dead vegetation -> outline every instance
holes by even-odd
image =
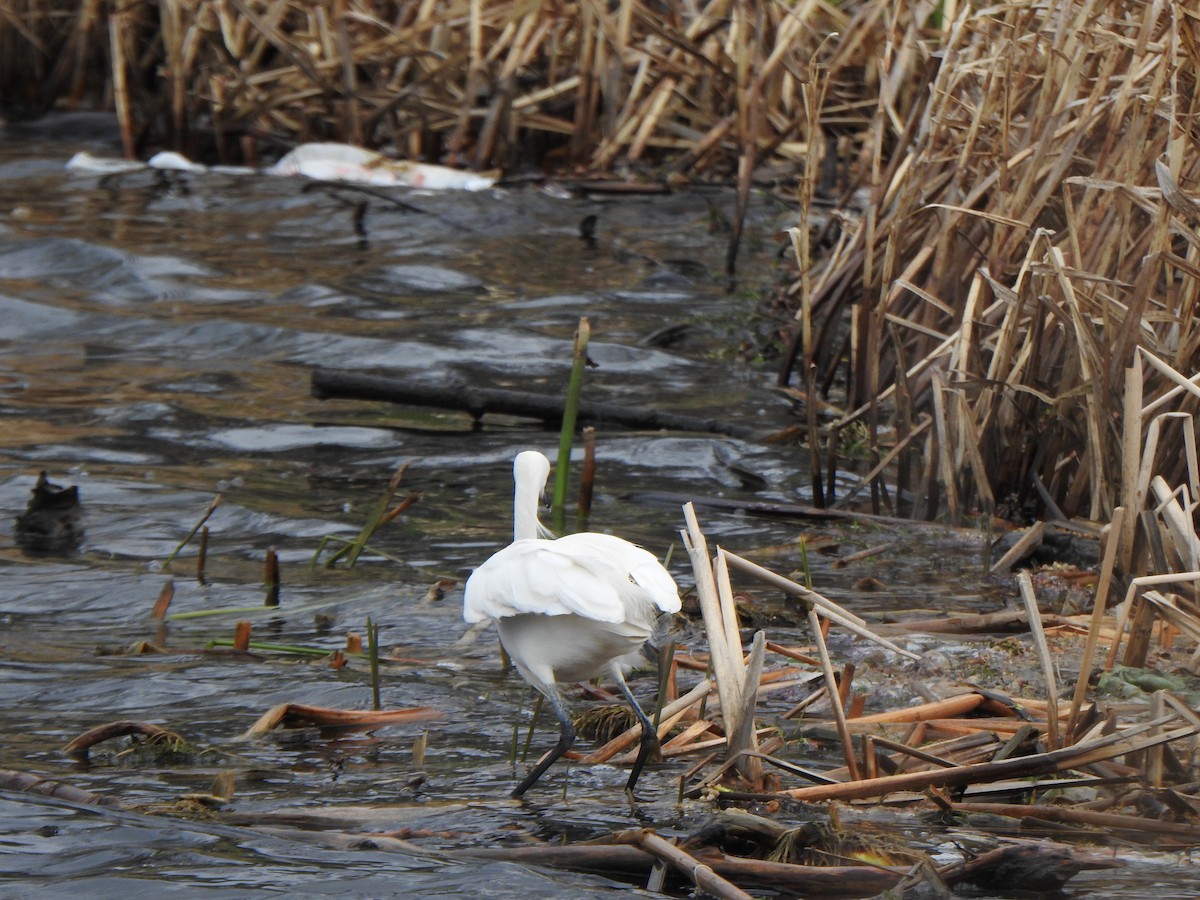
[[[737,177],[744,198],[753,175],[773,169],[798,175],[799,222],[791,236],[800,269],[786,302],[796,330],[779,381],[806,398],[818,502],[850,502],[831,493],[842,433],[862,427],[871,458],[858,489],[869,491],[873,512],[918,518],[1084,518],[1107,525],[1092,612],[1080,618],[1046,613],[1027,587],[1023,614],[1043,662],[1044,696],[1000,697],[972,688],[900,710],[863,714],[852,706],[853,671],[833,666],[822,632],[866,624],[798,585],[794,594],[811,605],[813,647],[775,649],[758,639],[745,652],[725,575],[737,561],[688,534],[704,607],[712,673],[661,711],[664,757],[697,756],[680,789],[715,801],[891,803],[965,816],[985,812],[1070,825],[1079,834],[1189,848],[1198,842],[1196,748],[1200,714],[1180,693],[1160,689],[1144,705],[1106,708],[1091,695],[1093,674],[1122,660],[1133,667],[1200,638],[1200,544],[1194,525],[1200,482],[1195,440],[1200,356],[1197,115],[1200,17],[1185,5],[1078,0],[1046,6],[863,2],[849,7],[711,2],[667,18],[636,2],[526,6],[513,3],[325,4],[198,0],[183,4],[81,5],[75,18],[30,1],[0,19],[4,89],[20,63],[39,74],[42,94],[26,101],[84,103],[96,70],[121,115],[130,152],[153,133],[179,148],[208,141],[219,158],[256,154],[255,140],[336,138],[387,146],[406,156],[469,164],[610,169],[647,163],[691,177]],[[846,764],[815,776],[785,759],[789,737],[832,745]],[[764,697],[811,684],[811,693],[769,729],[754,720]],[[617,758],[637,741],[631,729],[582,759],[586,764]],[[1070,635],[1075,673],[1059,690],[1052,658]],[[1046,802],[1047,793],[1087,789],[1086,804]],[[811,671],[766,655],[816,657]],[[1198,669],[1200,655],[1189,650],[1179,668]]]
[[[70,12],[44,0],[19,0],[0,21],[1,93],[32,108],[110,102],[123,119],[129,153],[151,136],[176,150],[194,150],[203,139],[225,160],[243,153],[239,138],[275,137],[288,142],[327,139],[390,147],[406,158],[443,159],[482,168],[542,163],[600,168],[672,157],[674,169],[690,176],[715,169],[729,175],[743,154],[751,162],[774,155],[796,160],[805,152],[802,73],[827,34],[846,25],[846,15],[828,4],[750,4],[716,0],[695,5],[521,3],[504,0],[402,3],[385,0],[323,0],[314,4],[280,0],[83,3]]]
[[[1010,612],[870,623],[815,590],[708,542],[690,505],[684,511],[683,542],[692,564],[704,640],[671,655],[657,726],[664,763],[680,795],[711,810],[708,823],[676,844],[647,827],[584,843],[540,842],[527,835],[518,846],[478,846],[477,835],[464,846],[451,832],[339,834],[338,805],[310,810],[306,841],[349,847],[367,837],[377,849],[444,857],[494,859],[624,875],[665,890],[660,860],[683,880],[718,896],[743,897],[747,889],[793,890],[808,896],[848,897],[964,883],[1009,889],[1056,890],[1084,869],[1118,867],[1123,859],[1085,848],[1106,846],[1185,851],[1200,844],[1200,716],[1195,707],[1195,680],[1113,665],[1123,643],[1138,641],[1164,670],[1195,668],[1200,621],[1191,605],[1178,595],[1154,593],[1170,579],[1137,579],[1113,612],[1104,603],[1121,543],[1121,507],[1103,546],[1095,608],[1080,615],[1045,612],[1052,575],[1015,577],[1025,605]],[[260,743],[277,728],[305,730],[319,742],[444,717],[428,707],[369,712],[287,703],[270,708],[238,740]],[[972,635],[978,641],[1012,625],[1029,632],[1028,649],[995,650],[1000,670],[990,676],[940,673],[920,652],[935,634]],[[806,643],[778,644],[759,630],[745,649],[741,608],[761,606],[780,592],[809,624]],[[184,796],[210,820],[279,832],[268,814],[239,812],[232,783],[234,764],[220,790]],[[935,866],[902,831],[951,827],[981,849],[950,865]],[[641,726],[634,722],[589,752],[568,753],[572,766],[629,765],[636,754]],[[94,727],[63,748],[75,756],[106,739],[133,734],[184,740],[154,724],[122,720]],[[875,648],[876,659],[861,666],[837,659],[833,640],[846,634]],[[62,787],[14,772],[0,772],[0,782],[14,789],[61,794]],[[165,632],[154,652],[213,654],[212,648],[169,648]],[[1010,833],[1050,831],[1060,843],[1004,837]],[[261,644],[255,653],[294,657],[303,649]],[[1129,627],[1131,608],[1147,611],[1145,637]],[[925,702],[912,702],[879,687],[900,682]],[[193,807],[156,806],[148,812],[193,818]],[[414,741],[413,765],[423,770],[425,735]],[[871,556],[850,552],[842,556],[848,566],[870,565]],[[571,804],[597,802],[576,788],[566,791]],[[373,819],[398,814],[391,805],[367,809]],[[389,657],[387,663],[428,666],[435,662]],[[1061,572],[1061,583],[1076,581],[1077,572]]]
[[[733,269],[741,218],[754,177],[781,176],[798,188],[799,224],[791,231],[799,275],[785,300],[789,346],[778,380],[806,398],[817,504],[859,499],[832,495],[841,439],[852,431],[870,460],[861,484],[876,512],[958,521],[974,514],[1107,521],[1116,505],[1127,505],[1133,530],[1136,458],[1153,434],[1160,444],[1152,467],[1171,487],[1182,482],[1184,433],[1198,404],[1191,368],[1200,348],[1197,303],[1200,153],[1196,153],[1200,17],[1186,5],[1104,0],[1016,6],[865,0],[840,7],[822,2],[576,3],[217,0],[81,4],[69,11],[43,0],[22,0],[0,15],[0,88],[10,112],[98,104],[116,108],[130,155],[149,142],[229,161],[259,156],[268,144],[333,139],[385,148],[399,156],[484,168],[655,172],[656,176],[735,179],[739,197],[727,268]]]
[[[1195,125],[1200,18],[1178,5],[1073,1],[1051,7],[961,5],[935,21],[931,6],[907,5],[881,36],[870,130],[860,143],[862,174],[857,193],[825,220],[811,208],[812,179],[802,181],[802,222],[792,233],[802,270],[792,292],[800,325],[780,377],[812,395],[841,396],[845,400],[826,422],[809,421],[820,472],[833,470],[839,432],[859,422],[867,427],[873,467],[864,481],[875,507],[920,518],[988,516],[1107,519],[1124,502],[1135,520],[1139,469],[1147,465],[1174,487],[1185,478],[1184,438],[1195,431],[1196,381],[1190,381],[1198,349],[1196,204],[1187,191],[1200,177]],[[821,69],[820,82],[835,81],[860,64],[859,49],[870,31],[861,18]],[[816,490],[830,502],[831,478],[817,478]]]

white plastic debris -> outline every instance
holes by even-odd
[[[493,177],[442,166],[392,159],[382,154],[349,144],[333,143],[309,143],[298,146],[269,168],[262,170],[263,174],[282,176],[302,176],[314,179],[381,186],[403,186],[436,190],[484,190],[496,184]],[[114,158],[97,157],[85,151],[76,154],[67,162],[67,168],[76,171],[103,175],[137,171],[147,168],[193,173],[216,172],[227,174],[253,174],[256,170],[239,167],[206,167],[172,151],[159,152],[143,163]]]
[[[340,181],[381,186],[399,185],[439,190],[456,189],[474,191],[488,188],[495,184],[495,178],[441,166],[392,159],[376,152],[352,145],[336,143],[311,143],[301,145],[284,156],[273,166],[266,170],[267,174],[290,176],[298,175],[319,180]]]
[[[162,151],[151,157],[147,163],[149,167],[162,170],[192,172],[207,172],[207,167],[192,161],[175,151]]]
[[[98,157],[86,151],[81,151],[72,156],[66,164],[66,169],[83,173],[106,174],[112,174],[136,171],[147,168],[144,163],[117,158]]]

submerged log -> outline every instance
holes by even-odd
[[[397,404],[439,408],[467,412],[478,422],[484,415],[490,413],[538,419],[548,426],[556,428],[561,424],[564,405],[562,398],[519,391],[454,384],[432,385],[408,382],[401,379],[351,372],[317,369],[312,372],[312,394],[319,399],[341,398],[367,400],[380,400]],[[640,429],[715,433],[750,439],[756,436],[755,430],[721,420],[703,418],[614,404],[581,402],[578,407],[577,424],[611,424]]]
[[[31,774],[7,769],[0,769],[0,789],[8,791],[27,793],[59,799],[71,803],[119,808],[123,805],[120,800]]]
[[[734,856],[712,849],[693,851],[687,859],[710,869],[724,881],[740,885],[763,886],[808,897],[837,898],[871,897],[896,887],[908,870],[908,866],[858,865],[815,866]],[[1042,891],[1059,889],[1082,869],[1115,868],[1123,863],[1074,852],[1071,848],[1056,844],[1024,843],[995,849],[972,859],[938,869],[938,873],[948,886],[971,884],[990,887],[1000,885],[1019,890]],[[541,866],[645,878],[655,858],[639,845],[583,844],[464,850],[453,853],[453,857],[498,860]]]
[[[723,878],[736,883],[750,882],[811,897],[868,897],[889,889],[901,879],[904,870],[870,866],[845,866],[823,867],[798,865],[730,856],[719,852],[692,853],[695,859]],[[641,878],[647,876],[656,857],[639,847],[616,844],[572,844],[563,846],[535,846],[466,850],[456,853],[456,857],[507,861],[523,864],[584,871],[602,872],[611,877],[616,873]]]

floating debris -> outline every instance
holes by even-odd
[[[286,729],[316,727],[324,734],[334,735],[358,731],[372,731],[391,725],[406,724],[440,718],[443,713],[428,706],[388,710],[354,710],[338,709],[293,703],[284,703],[273,707],[261,716],[241,737],[245,739],[265,734],[278,728]]]
[[[311,179],[377,186],[400,186],[433,190],[456,190],[479,191],[493,186],[497,179],[491,175],[465,171],[442,166],[389,158],[380,153],[349,144],[335,143],[309,143],[298,146],[270,167],[263,169],[235,166],[207,167],[173,151],[164,151],[151,156],[145,163],[117,158],[100,157],[86,151],[77,152],[65,165],[68,170],[86,174],[113,175],[149,170],[174,172],[288,176],[303,176]]]
[[[339,181],[380,186],[406,186],[438,190],[453,189],[476,191],[495,185],[495,177],[434,165],[392,159],[382,154],[349,144],[333,143],[310,143],[301,145],[287,154],[265,172],[272,175],[293,176],[298,175],[318,180]]]
[[[111,175],[146,170],[147,164],[137,161],[115,158],[97,156],[87,151],[82,151],[77,153],[68,160],[65,167],[69,170],[89,174]]]
[[[208,172],[207,166],[193,162],[177,152],[169,151],[164,151],[156,154],[147,161],[147,165],[151,168],[163,170],[191,172]]]

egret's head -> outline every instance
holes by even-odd
[[[538,537],[553,538],[554,534],[545,528],[537,518],[538,502],[544,490],[550,470],[550,463],[544,455],[537,451],[523,451],[517,455],[514,461],[514,479],[515,483],[514,506],[514,539]]]
[[[527,485],[539,495],[543,490],[550,471],[550,464],[547,458],[540,452],[533,450],[527,450],[518,454],[514,461],[514,480],[519,485]]]

